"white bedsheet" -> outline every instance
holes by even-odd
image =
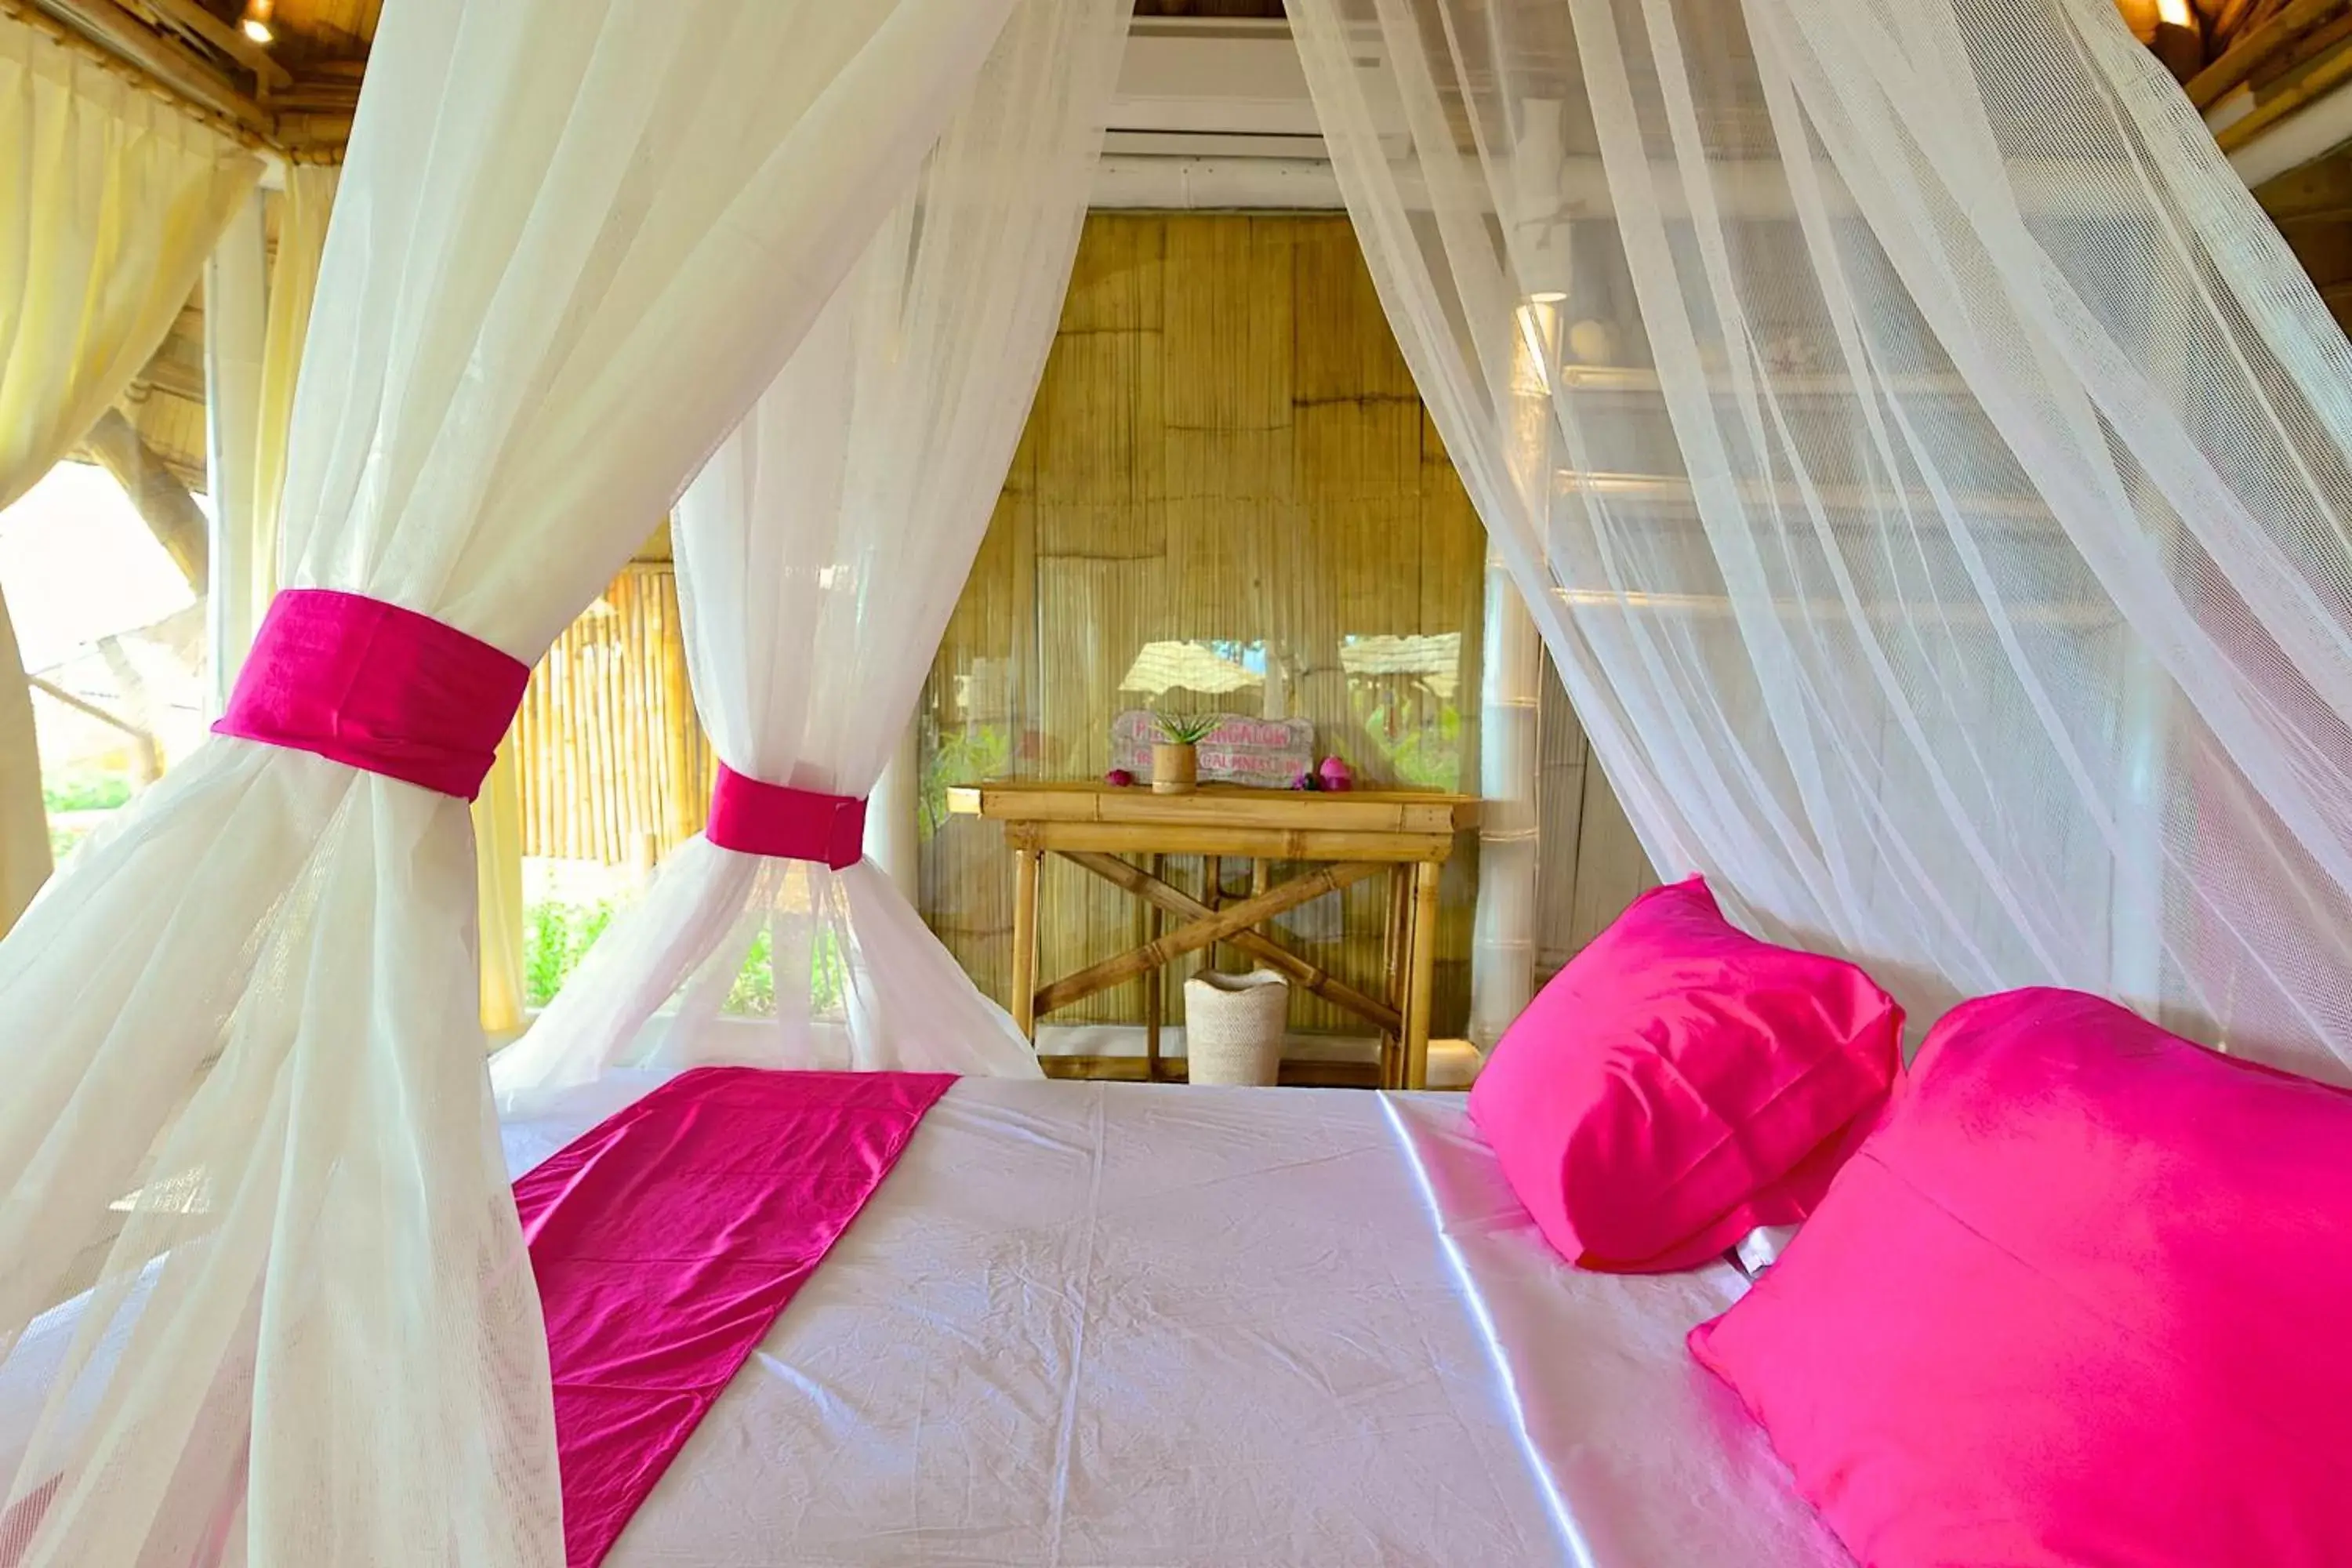
[[[1463,1098],[1405,1096],[1393,1100],[1394,1115],[1429,1180],[1433,1204],[1478,1310],[1486,1316],[1535,1459],[1567,1522],[1577,1563],[1609,1568],[1852,1568],[1853,1561],[1794,1489],[1792,1479],[1732,1392],[1692,1361],[1683,1342],[1689,1328],[1727,1309],[1746,1285],[1729,1263],[1667,1276],[1608,1276],[1566,1268],[1508,1186],[1492,1152],[1465,1121]]]
[[[1545,1248],[1453,1097],[966,1080],[934,1108],[891,1176],[692,1438],[608,1559],[614,1568],[749,1568],[754,1564],[1026,1565],[1589,1564],[1595,1568],[1801,1568],[1843,1563],[1731,1398],[1688,1362],[1680,1336],[1740,1288],[1727,1266],[1662,1281],[1576,1275]],[[632,1092],[610,1084],[506,1135],[518,1171],[560,1146]]]
[[[1728,1266],[1650,1280],[1579,1274],[1549,1252],[1465,1120],[1460,1097],[964,1080],[932,1110],[892,1174],[701,1425],[607,1559],[611,1568],[756,1568],[841,1565],[1135,1568],[1444,1564],[1451,1568],[1847,1568],[1732,1396],[1689,1362],[1681,1337],[1742,1288]],[[0,1477],[12,1472],[83,1303],[40,1319],[0,1373]],[[525,1170],[646,1087],[623,1081],[582,1090],[552,1115],[504,1129],[509,1165]],[[99,1353],[114,1354],[126,1313]]]

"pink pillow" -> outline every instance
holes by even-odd
[[[1884,1101],[1899,1069],[1900,1008],[1852,963],[1763,943],[1727,924],[1700,877],[1647,891],[1549,983],[1497,1044],[1474,1085],[1469,1108],[1511,1184],[1555,1248],[1582,1268],[1618,1272],[1661,1272],[1693,1267],[1722,1253],[1755,1227],[1802,1220]]]
[[[1690,1335],[1693,1354],[1737,1389],[1836,1534],[1872,1568],[2098,1563],[2113,1568],[2290,1568],[2352,1564],[2352,1093],[2216,1055],[2079,993],[2031,989],[1969,1003],[1939,1022],[1884,1120],[1777,1264],[1738,1305]]]

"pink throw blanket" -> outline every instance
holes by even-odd
[[[517,1182],[514,1192],[541,1296],[550,1344],[568,1563],[574,1568],[599,1563],[694,1428],[893,1166],[923,1116],[954,1079],[946,1074],[783,1072],[718,1067],[686,1072],[584,1134]]]

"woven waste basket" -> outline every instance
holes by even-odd
[[[1286,978],[1274,971],[1262,969],[1238,975],[1207,971],[1186,981],[1185,1046],[1189,1081],[1193,1084],[1271,1085],[1276,1083],[1286,1025],[1289,987]]]

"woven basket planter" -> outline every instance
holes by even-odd
[[[1155,742],[1151,749],[1151,789],[1154,794],[1167,795],[1193,793],[1197,787],[1198,753],[1195,743]]]
[[[1185,1045],[1189,1081],[1193,1084],[1272,1085],[1276,1082],[1286,1026],[1289,984],[1286,977],[1269,969],[1241,974],[1205,972],[1186,981]]]

